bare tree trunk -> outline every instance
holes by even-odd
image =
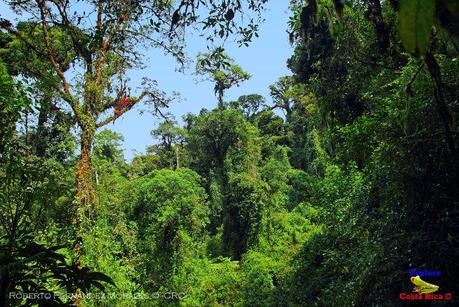
[[[175,149],[176,159],[176,169],[179,169],[180,168],[179,153],[179,148],[177,144]]]
[[[224,110],[225,108],[223,98],[223,91],[224,90],[220,89],[218,91],[218,107],[220,110]]]

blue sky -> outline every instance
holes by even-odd
[[[237,44],[228,41],[225,46],[226,51],[243,69],[251,74],[252,78],[244,83],[239,87],[233,87],[225,92],[225,100],[236,100],[240,95],[258,93],[269,99],[269,85],[273,84],[280,76],[289,74],[286,64],[287,59],[292,55],[293,51],[288,42],[288,36],[286,32],[289,14],[288,9],[289,1],[273,0],[268,2],[267,10],[264,14],[265,21],[260,27],[260,37],[255,39],[248,47],[238,48]],[[131,72],[130,77],[135,85],[144,76],[158,81],[159,88],[169,93],[174,91],[180,93],[181,101],[170,106],[169,110],[179,121],[185,113],[198,113],[202,108],[213,109],[217,104],[212,82],[208,81],[197,83],[193,72],[194,64],[183,73],[176,72],[177,62],[171,57],[163,54],[163,51],[153,48],[145,51],[146,59],[146,69]],[[145,147],[156,142],[149,133],[162,121],[146,112],[141,115],[138,108],[126,113],[114,123],[105,127],[123,135],[125,141],[123,145],[126,159],[130,161],[136,152],[140,153],[144,152]],[[187,56],[193,60],[199,52],[206,52],[206,42],[196,34],[191,34],[187,42]],[[0,1],[0,8],[1,14],[8,18],[14,17],[4,3]]]
[[[260,27],[260,37],[251,43],[248,47],[238,48],[237,44],[228,42],[225,46],[227,52],[241,67],[252,75],[251,79],[240,86],[229,89],[225,94],[225,100],[233,100],[244,94],[258,93],[269,99],[269,85],[273,84],[280,76],[288,75],[289,71],[286,66],[286,62],[293,52],[288,42],[288,36],[286,32],[289,14],[288,9],[288,1],[273,0],[269,3],[267,11],[264,15],[266,20]],[[169,110],[178,120],[188,112],[197,113],[203,108],[213,109],[217,104],[212,82],[208,81],[197,83],[192,71],[193,65],[183,73],[176,72],[177,64],[171,57],[165,56],[158,50],[147,50],[147,68],[141,71],[135,71],[132,76],[132,80],[146,76],[157,80],[161,89],[167,92],[177,91],[183,100],[170,106]],[[156,142],[149,133],[162,121],[147,113],[139,114],[137,110],[132,110],[116,121],[114,125],[110,124],[107,128],[121,133],[124,137],[125,158],[130,161],[136,152],[144,152],[145,147]],[[187,52],[189,57],[194,58],[197,53],[206,51],[205,41],[195,36],[188,41]]]

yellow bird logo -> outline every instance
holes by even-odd
[[[415,286],[413,291],[422,294],[431,293],[436,292],[439,288],[439,286],[432,284],[426,282],[421,279],[419,275],[417,276],[409,278],[411,279],[411,281]]]

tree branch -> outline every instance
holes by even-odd
[[[39,55],[43,57],[46,57],[47,55],[41,51],[35,46],[26,39],[20,32],[15,30],[12,28],[12,24],[9,21],[5,20],[1,22],[0,23],[0,28],[4,29],[9,33],[13,35],[25,43],[25,44]]]
[[[2,28],[19,39],[28,47],[39,56],[45,58],[49,56],[43,52],[36,46],[27,40],[27,38],[22,35],[19,31],[15,30],[11,27],[11,23],[4,22],[0,22],[0,28]],[[56,90],[64,101],[66,101],[71,107],[76,116],[78,122],[80,122],[80,113],[77,101],[75,101],[74,97],[66,91],[65,91],[60,87],[56,84],[52,83],[52,88]],[[41,70],[36,70],[32,67],[29,66],[28,69],[32,75],[38,76],[40,78],[46,78],[45,74],[43,74]],[[24,65],[28,65],[25,62]]]
[[[102,30],[102,22],[103,6],[103,2],[102,0],[98,0],[97,9],[97,19],[96,23],[97,25],[97,29],[101,34]]]
[[[38,0],[36,1],[40,11],[43,36],[48,53],[48,57],[50,61],[52,66],[59,77],[63,85],[64,91],[64,98],[70,105],[78,121],[81,122],[82,115],[77,102],[72,94],[70,89],[70,85],[67,81],[65,76],[58,63],[57,63],[55,51],[52,47],[50,42],[49,37],[48,31],[46,23],[46,14],[45,10],[46,4],[46,0]]]
[[[408,97],[413,97],[412,85],[421,71],[425,64],[424,60],[419,66],[415,73],[413,75],[408,83],[405,88],[405,91]]]
[[[166,118],[168,117],[164,115],[161,110],[162,107],[168,107],[167,103],[161,102],[161,100],[158,96],[158,95],[153,92],[149,91],[144,91],[137,97],[133,97],[129,98],[130,103],[127,106],[120,110],[119,114],[115,114],[96,124],[96,128],[99,128],[104,126],[120,117],[131,109],[138,103],[145,98],[148,97],[155,102],[155,112],[159,114],[162,118]]]
[[[69,18],[66,9],[68,5],[68,1],[64,2],[57,0],[50,0],[56,7],[62,20],[61,23],[56,24],[63,26],[69,30],[70,37],[72,41],[74,47],[88,64],[91,62],[91,58],[88,54],[88,50],[80,43],[79,44],[79,39],[81,39],[81,33],[76,31],[75,28]]]
[[[127,18],[125,14],[124,13],[118,20],[114,28],[109,34],[107,40],[102,40],[102,45],[99,51],[99,55],[96,61],[96,76],[95,83],[99,85],[102,75],[102,69],[105,62],[105,56],[107,51],[109,50],[114,37],[120,29],[122,25],[126,20]],[[102,9],[102,5],[103,4],[99,3],[98,10],[98,30],[102,31],[102,19],[99,20],[99,18],[102,18],[102,13],[100,10]],[[100,29],[99,26],[99,21],[100,23]]]

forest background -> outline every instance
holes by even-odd
[[[459,238],[458,183],[459,41],[459,0],[332,1],[328,0],[290,0],[285,37],[293,47],[284,72],[263,93],[249,91],[234,100],[224,95],[253,77],[229,55],[222,42],[248,48],[258,40],[269,4],[268,0],[148,1],[35,1],[3,1],[19,19],[0,16],[0,53],[0,305],[157,306],[169,305],[214,306],[388,306],[403,305],[400,292],[411,292],[409,269],[434,269],[442,273],[435,281],[442,293],[453,293],[451,304],[457,303]],[[178,119],[168,114],[168,107],[178,99],[174,93],[166,93],[148,69],[147,50],[159,50],[175,60],[177,69],[194,67],[194,76],[213,85],[196,84],[196,89],[214,94],[213,108],[207,107]],[[127,162],[122,149],[123,136],[109,128],[139,110],[152,113],[161,123],[146,128],[156,140]],[[189,57],[186,46],[192,31],[203,44],[202,52]],[[37,293],[42,295],[26,298],[10,293]],[[261,51],[271,55],[278,47]]]

